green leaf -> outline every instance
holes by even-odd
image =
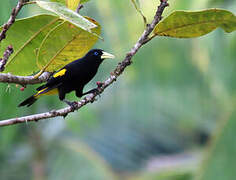
[[[210,9],[206,10],[198,11],[194,12],[180,11],[176,11],[172,13],[167,17],[162,20],[155,28],[154,30],[154,34],[160,36],[165,36],[181,38],[190,38],[202,36],[209,33],[219,27],[221,27],[225,32],[229,33],[236,30],[236,16],[232,13],[226,10],[220,9]]]
[[[66,0],[66,3],[68,8],[73,10],[74,12],[76,10],[80,2],[80,0]]]
[[[74,11],[76,10],[79,4],[82,4],[87,2],[90,0],[51,0],[51,2],[56,2],[61,3],[65,5],[66,5],[66,7]]]
[[[53,2],[39,1],[39,0],[35,2],[42,8],[49,11],[57,14],[60,18],[65,20],[68,21],[76,26],[85,30],[89,32],[91,32],[91,28],[92,29],[96,27],[96,25],[85,18],[72,10],[67,8],[62,4]]]
[[[94,36],[90,33],[79,28],[73,25],[68,22],[64,22],[51,31],[44,40],[39,49],[37,59],[37,63],[40,69],[47,71],[53,71],[57,70],[70,62],[83,56],[88,52],[98,39],[98,37]],[[87,17],[87,19],[96,24],[97,28],[92,29],[92,33],[100,34],[101,28],[96,21],[92,19]]]
[[[80,4],[81,3],[82,4],[87,2],[91,0],[81,0]]]
[[[41,43],[44,38],[50,30],[62,22],[58,17],[51,15],[44,14],[44,15],[33,16],[33,17],[17,20],[7,32],[7,37],[1,43],[0,54],[3,54],[5,47],[12,43],[14,49],[14,53],[10,57],[7,64],[4,72],[9,72],[16,75],[28,75],[33,73],[39,70],[39,69],[36,63],[36,54]]]
[[[66,5],[66,0],[50,0],[51,2],[55,2],[60,3]]]
[[[219,130],[221,130],[216,133],[217,134],[209,150],[207,158],[204,163],[202,167],[202,171],[196,177],[196,179],[205,180],[231,180],[235,179],[236,175],[236,169],[235,171],[236,163],[235,159],[236,149],[235,133],[236,125],[236,112],[234,112],[229,119],[225,119],[224,125],[221,124],[221,126]],[[229,115],[227,115],[223,117],[227,117]]]

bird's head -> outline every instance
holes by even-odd
[[[105,59],[111,58],[111,59],[115,58],[115,56],[102,50],[103,49],[93,49],[89,51],[86,55],[87,57],[93,61],[101,62]]]

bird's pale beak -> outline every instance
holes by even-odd
[[[105,59],[110,58],[112,59],[116,57],[115,56],[111,54],[104,51],[102,53],[101,59]]]

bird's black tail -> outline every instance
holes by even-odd
[[[19,104],[18,107],[22,106],[26,106],[26,104],[28,108],[30,106],[38,99],[33,95],[31,96]]]

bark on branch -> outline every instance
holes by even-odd
[[[9,19],[7,23],[3,25],[2,31],[0,33],[0,41],[1,41],[6,38],[6,33],[11,26],[15,21],[16,17],[21,9],[25,4],[24,2],[26,1],[22,0],[19,0],[15,8],[13,8]]]
[[[3,58],[0,58],[0,72],[4,71],[5,67],[6,64],[10,56],[13,52],[14,51],[12,46],[10,44],[5,51],[3,55]]]
[[[131,60],[132,58],[143,45],[150,41],[149,35],[151,34],[154,28],[161,19],[162,18],[162,14],[165,8],[169,5],[166,0],[160,0],[160,4],[157,9],[156,13],[153,20],[146,28],[139,39],[131,49],[126,55],[123,61],[118,64],[116,68],[111,74],[109,78],[99,86],[98,87],[99,94],[100,94],[118,78],[127,67],[128,66],[132,63]],[[0,121],[0,126],[5,126],[14,124],[40,120],[54,117],[59,116],[65,117],[69,113],[75,111],[71,107],[67,107],[62,109],[57,110],[53,110],[49,112],[37,114],[32,115],[18,118],[16,118]],[[97,93],[93,93],[88,95],[82,99],[78,102],[77,103],[77,108],[76,106],[75,110],[81,109],[80,108],[89,103],[92,103],[98,95]]]
[[[7,73],[0,73],[0,82],[8,83],[12,83],[17,84],[24,86],[30,84],[37,84],[45,82],[50,77],[51,73],[47,72],[44,72],[41,76],[35,79],[34,76],[16,76],[9,73],[5,74]]]
[[[0,82],[10,83],[14,83],[23,85],[30,84],[40,83],[43,81],[39,79],[36,80],[34,79],[30,76],[28,77],[14,76],[10,74],[4,74],[0,73]],[[28,1],[29,0],[19,0],[15,8],[13,8],[9,19],[6,24],[3,25],[2,30],[0,33],[0,42],[4,39],[6,38],[6,34],[9,29],[15,21],[16,17],[22,8]],[[13,47],[10,45],[9,45],[4,53],[3,57],[0,61],[0,72],[1,72],[5,69],[5,65],[9,57],[13,52]],[[48,79],[41,78],[46,81]]]

